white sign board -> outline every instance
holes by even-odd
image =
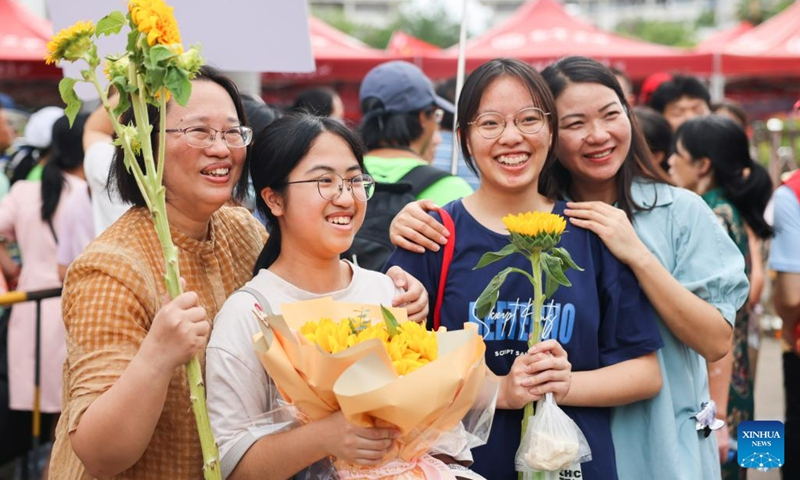
[[[174,9],[174,15],[177,20],[184,46],[200,44],[202,53],[207,63],[225,71],[238,72],[313,72],[315,67],[310,41],[307,0],[224,0],[220,2],[200,2],[192,0],[166,0]],[[115,9],[127,13],[127,0],[83,0],[77,1],[47,0],[55,33],[79,20],[91,20],[95,22]],[[98,49],[100,56],[122,52],[125,48],[127,27],[120,34],[110,37],[101,37],[98,41]],[[79,70],[86,67],[85,63],[72,64],[64,61],[63,66],[65,76],[80,78]],[[96,94],[88,85],[78,84],[78,94],[84,98],[96,98]]]

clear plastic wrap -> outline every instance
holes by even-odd
[[[544,398],[537,402],[535,416],[529,417],[527,428],[517,452],[515,463],[517,471],[524,472],[552,472],[567,468],[574,464],[586,462],[591,460],[591,450],[585,437],[580,429],[555,402],[552,393],[547,393]]]

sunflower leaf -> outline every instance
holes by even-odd
[[[508,275],[515,270],[513,267],[509,267],[496,274],[479,296],[475,303],[475,313],[478,318],[481,319],[485,318],[493,309],[499,297],[499,290]]]
[[[74,87],[77,82],[76,78],[64,77],[59,83],[59,92],[63,101],[66,104],[65,113],[69,120],[70,126],[72,126],[75,118],[80,110],[82,103],[75,91]]]
[[[113,11],[98,21],[95,34],[98,38],[102,35],[108,36],[110,35],[119,33],[126,22],[125,15],[119,11]]]
[[[472,269],[475,270],[482,268],[490,264],[500,260],[513,253],[518,252],[518,250],[516,246],[512,244],[507,244],[504,248],[497,252],[489,252],[484,254],[480,259],[477,265]]]

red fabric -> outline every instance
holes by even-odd
[[[58,78],[62,76],[60,69],[52,65],[45,65],[46,45],[53,33],[52,26],[49,21],[39,17],[30,11],[16,0],[0,0],[0,80],[15,80],[39,78]]]
[[[583,20],[572,16],[555,0],[534,0],[524,4],[506,21],[466,44],[466,70],[470,71],[488,60],[499,57],[514,57],[525,61],[540,69],[560,58],[573,55],[589,56],[605,64],[624,70],[632,79],[641,79],[655,71],[684,71],[697,74],[712,72],[712,55],[705,53],[693,53],[687,50],[658,45],[627,38],[606,32]],[[458,46],[444,50],[438,57],[425,58],[422,69],[432,78],[446,78],[455,74],[458,51]]]
[[[434,331],[438,330],[441,324],[441,309],[448,272],[453,257],[455,244],[455,229],[453,220],[447,212],[441,208],[435,209],[439,214],[443,224],[450,233],[448,240],[444,247],[442,268],[438,288],[437,297],[434,306],[434,323],[433,327]]]
[[[731,42],[743,34],[753,29],[754,28],[752,24],[746,21],[742,21],[732,28],[720,31],[710,36],[705,40],[696,46],[696,51],[709,52],[717,52],[722,50]]]
[[[409,57],[417,56],[431,52],[435,52],[441,49],[437,46],[429,43],[415,37],[400,30],[397,30],[393,32],[386,48],[387,52],[394,55]]]
[[[795,2],[779,14],[735,38],[721,49],[721,72],[727,76],[750,75],[762,77],[769,76],[800,76],[800,2]]]
[[[799,201],[800,201],[800,170],[797,170],[784,184],[793,190]]]

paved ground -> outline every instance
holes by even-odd
[[[783,377],[780,342],[775,338],[767,336],[762,340],[757,367],[755,391],[756,420],[775,420],[784,421],[784,404]],[[776,470],[765,472],[759,472],[751,469],[748,474],[748,480],[780,480],[780,473]]]

